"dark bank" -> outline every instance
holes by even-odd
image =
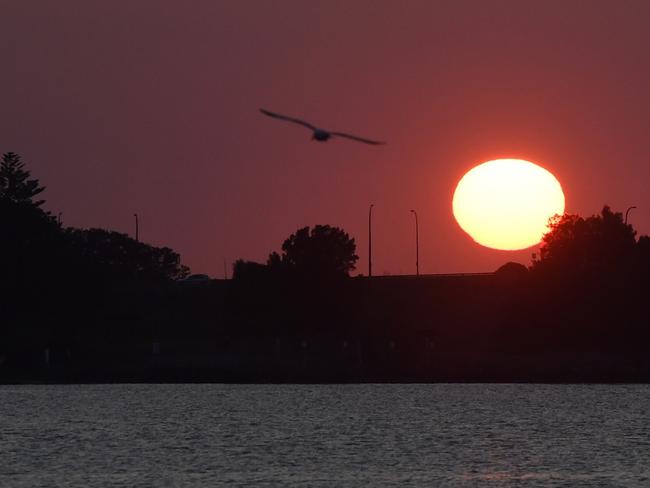
[[[285,241],[280,252],[271,253],[266,263],[236,262],[232,280],[214,280],[190,273],[173,249],[153,247],[123,234],[100,229],[76,229],[63,226],[37,199],[44,189],[29,173],[16,154],[6,153],[0,167],[1,276],[0,281],[0,383],[64,382],[617,382],[649,382],[647,299],[650,273],[650,238],[637,235],[621,214],[605,207],[600,214],[585,218],[574,215],[559,216],[552,221],[539,256],[530,267],[508,262],[493,274],[350,277],[358,259],[354,240],[341,229],[324,225],[300,229]]]

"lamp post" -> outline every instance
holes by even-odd
[[[631,206],[627,208],[625,215],[625,223],[627,226],[628,220],[628,215],[631,210],[638,208],[635,206]]]
[[[411,208],[410,212],[414,214],[415,220],[416,253],[416,276],[419,276],[419,232],[418,219],[417,212]]]
[[[59,226],[61,225],[62,219],[62,212],[58,212],[57,221]]]
[[[372,278],[372,210],[375,204],[371,204],[369,208],[368,221],[368,276]]]
[[[139,241],[139,221],[138,214],[136,213],[134,213],[135,221],[135,239],[138,243]]]

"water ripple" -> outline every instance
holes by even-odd
[[[77,386],[52,386],[0,387],[0,487],[162,486],[167,487],[242,486],[330,487],[335,486],[526,486],[650,486],[650,425],[648,413],[650,387],[641,385],[340,385],[85,385]]]

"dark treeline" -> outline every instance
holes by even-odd
[[[558,216],[551,221],[538,258],[529,267],[509,262],[492,274],[467,276],[378,277],[345,279],[344,271],[329,280],[317,279],[310,266],[310,272],[278,272],[278,262],[292,261],[287,255],[294,236],[284,243],[282,256],[271,255],[266,265],[237,262],[230,306],[238,311],[233,316],[255,337],[271,336],[265,342],[289,349],[295,358],[302,357],[309,376],[344,378],[352,371],[367,380],[433,381],[650,381],[650,361],[647,354],[650,342],[650,331],[646,297],[650,288],[650,237],[637,238],[633,227],[625,223],[622,215],[605,206],[600,214],[585,218],[574,215]]]
[[[188,272],[172,249],[151,247],[118,233],[103,230],[63,228],[52,215],[42,209],[42,188],[13,153],[5,154],[0,169],[0,320],[0,381],[452,381],[650,381],[649,326],[645,300],[650,286],[650,237],[637,235],[620,214],[605,206],[600,214],[585,218],[569,214],[553,219],[538,256],[530,267],[508,262],[494,273],[477,275],[350,277],[358,259],[354,240],[340,228],[323,225],[299,229],[262,263],[236,261],[232,281],[186,278]]]
[[[73,350],[84,350],[81,341],[94,326],[102,309],[114,305],[118,295],[128,288],[150,288],[186,276],[188,271],[180,262],[180,255],[167,248],[157,248],[134,240],[123,234],[101,229],[63,228],[56,218],[42,208],[44,201],[40,198],[44,190],[37,179],[33,179],[16,153],[5,153],[0,164],[0,368],[10,367],[17,371],[42,363],[44,356],[55,350],[71,356]]]

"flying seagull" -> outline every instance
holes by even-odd
[[[313,131],[312,139],[317,141],[324,142],[333,137],[342,137],[369,144],[376,145],[385,144],[384,142],[376,141],[340,132],[328,131],[317,127],[305,121],[271,112],[264,109],[259,109],[262,113],[270,117],[298,124],[308,128]]]

